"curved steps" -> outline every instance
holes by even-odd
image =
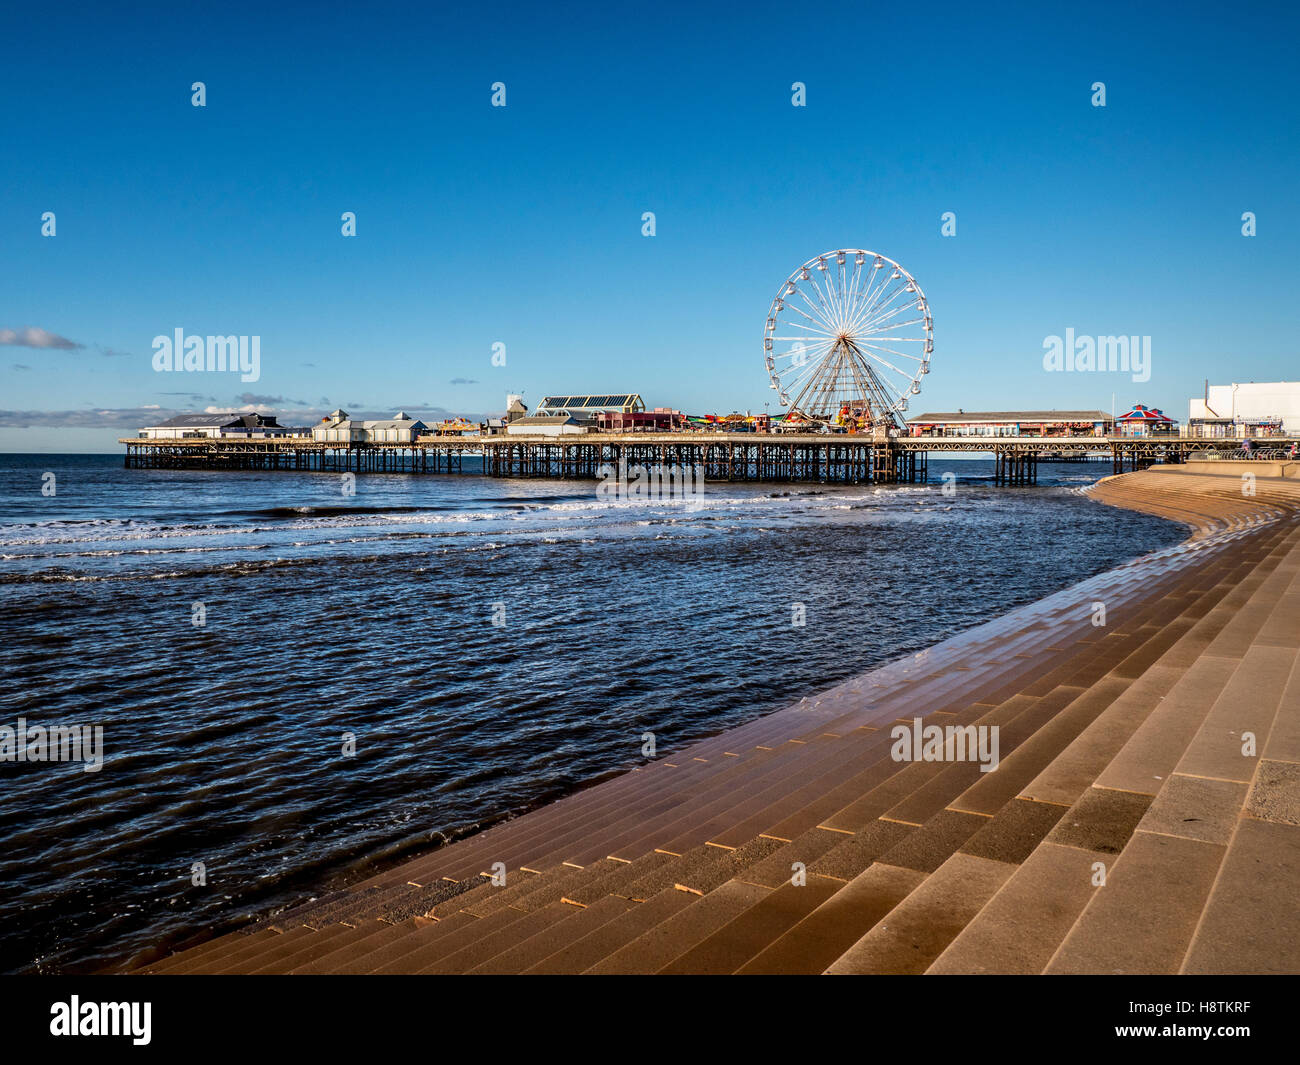
[[[148,973],[814,973],[1271,972],[1300,967],[1300,918],[1290,903],[1300,868],[1300,482],[1258,477],[1244,496],[1239,475],[1171,467],[1105,479],[1089,491],[1099,501],[1184,521],[1195,530],[1187,544],[1144,557],[788,707],[279,915],[136,970]],[[991,774],[970,763],[893,761],[889,728],[917,717],[929,724],[998,726],[1000,764]],[[1105,627],[1090,622],[1094,602],[1106,605]],[[508,870],[502,887],[489,878],[498,861]]]

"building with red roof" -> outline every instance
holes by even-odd
[[[1177,433],[1179,424],[1165,415],[1157,408],[1152,408],[1136,403],[1129,412],[1116,419],[1116,429],[1119,435],[1136,437]]]

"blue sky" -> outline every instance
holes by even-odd
[[[1181,418],[1203,382],[1300,378],[1296,345],[1297,29],[1298,15],[1267,5],[1080,5],[1070,14],[1047,5],[685,4],[494,4],[475,11],[380,2],[360,6],[164,5],[69,13],[8,4],[0,18],[0,179],[0,450],[110,450],[152,411],[259,408],[296,424],[324,410],[498,412],[506,394],[639,391],[649,403],[702,412],[754,409],[774,400],[762,362],[763,319],[779,284],[800,262],[829,249],[864,246],[900,261],[924,286],[936,324],[932,370],[911,410],[1104,407],[1146,402]],[[262,379],[249,385],[228,374],[156,374],[150,342],[180,326],[190,333],[260,335]],[[1044,372],[1043,338],[1065,333],[1151,335],[1152,377]],[[342,212],[357,213],[357,237],[340,235]],[[940,236],[942,212],[956,212],[957,236]],[[206,83],[207,107],[191,107],[192,82]],[[1242,212],[1255,212],[1259,234],[1242,237]],[[505,82],[507,107],[491,107],[491,85]],[[791,106],[793,82],[806,83],[807,107]],[[43,212],[56,212],[57,235],[41,236]],[[1106,83],[1106,107],[1091,106],[1093,82]],[[642,212],[656,213],[657,234],[642,237]],[[506,367],[491,365],[495,342],[506,344]]]

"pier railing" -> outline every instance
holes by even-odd
[[[992,453],[997,484],[1034,484],[1040,461],[1110,461],[1114,473],[1140,469],[1158,462],[1176,464],[1203,457],[1259,457],[1266,451],[1282,458],[1294,438],[1270,439],[1268,448],[1244,451],[1240,440],[1187,437],[874,437],[864,434],[704,432],[637,432],[633,433],[585,433],[554,437],[526,435],[426,436],[400,443],[358,443],[319,441],[305,436],[144,439],[124,438],[126,468],[147,469],[279,470],[368,473],[478,473],[496,477],[601,478],[620,467],[691,467],[708,481],[806,481],[836,483],[909,483],[927,480],[932,454]]]

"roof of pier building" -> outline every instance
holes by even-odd
[[[1080,422],[1107,422],[1112,420],[1112,416],[1097,410],[1039,410],[1035,411],[987,411],[927,413],[908,419],[908,424],[994,424]]]
[[[205,428],[210,427],[225,428],[250,427],[277,427],[276,417],[254,413],[244,413],[226,412],[221,413],[183,414],[157,423],[147,428]]]
[[[351,419],[345,410],[339,409],[326,416],[314,427],[324,429],[330,428],[347,429],[355,428],[366,429],[399,429],[428,426],[422,421],[414,419],[404,411],[399,411],[392,419],[365,420]]]
[[[565,411],[581,413],[593,413],[601,411],[609,411],[636,412],[645,410],[645,405],[640,395],[633,393],[611,393],[607,394],[572,395],[555,395],[544,397],[538,405],[537,411]]]
[[[364,427],[368,429],[400,429],[418,427],[427,427],[423,421],[412,419],[410,415],[403,411],[399,411],[393,419],[375,420],[363,422]]]
[[[1127,413],[1121,416],[1117,420],[1123,422],[1137,422],[1172,423],[1173,419],[1166,416],[1159,408],[1150,408],[1138,403]]]
[[[585,431],[586,423],[569,415],[532,415],[514,420],[505,425],[504,432],[510,435],[533,435],[541,437],[557,437],[564,434],[581,433]]]
[[[551,426],[571,424],[575,425],[580,424],[577,419],[569,415],[529,415],[528,417],[517,419],[509,424],[513,427]]]

